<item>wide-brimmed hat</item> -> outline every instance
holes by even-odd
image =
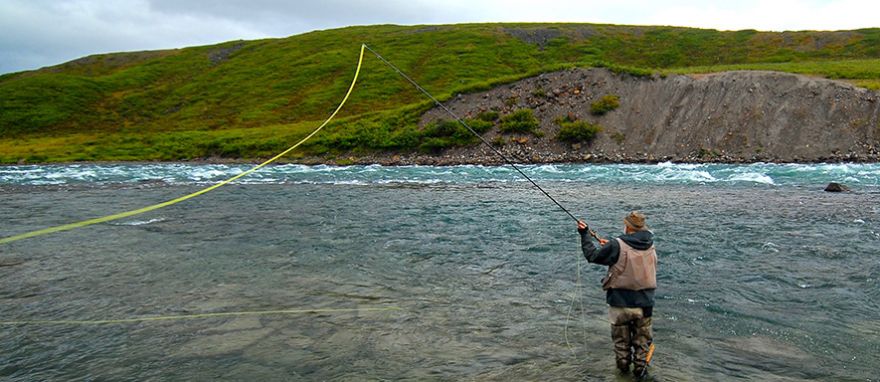
[[[638,211],[632,211],[624,218],[624,222],[627,226],[636,231],[641,231],[649,229],[646,224],[646,218],[644,214]]]

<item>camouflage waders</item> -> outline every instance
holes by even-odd
[[[633,373],[637,376],[643,375],[647,367],[646,360],[649,348],[653,340],[652,317],[644,317],[644,313],[642,308],[609,307],[609,318],[612,325],[612,336],[617,367],[621,372],[628,373],[630,364],[634,364]]]

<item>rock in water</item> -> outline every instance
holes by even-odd
[[[24,263],[24,261],[16,260],[0,260],[0,267],[10,267],[20,265]]]
[[[847,192],[851,190],[846,186],[842,184],[834,182],[830,182],[826,187],[824,191],[829,192]]]

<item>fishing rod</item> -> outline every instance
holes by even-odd
[[[372,53],[380,60],[394,70],[417,89],[430,99],[470,132],[497,155],[502,158],[504,162],[515,170],[563,211],[576,222],[581,221],[576,217],[567,209],[537,183],[520,169],[515,163],[468,125],[464,120],[459,117],[410,77],[374,50],[364,43],[364,47]],[[594,230],[588,229],[591,236],[598,240],[602,240]]]

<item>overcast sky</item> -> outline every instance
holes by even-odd
[[[314,30],[369,24],[425,24],[483,22],[572,22],[685,26],[726,30],[753,29],[773,31],[792,30],[832,30],[880,27],[880,1],[872,0],[793,0],[759,1],[712,0],[698,1],[670,0],[656,1],[634,0],[541,0],[531,1],[509,0],[366,0],[345,1],[223,0],[205,1],[183,0],[0,0],[0,73],[33,69],[57,64],[95,53],[163,49],[216,43],[230,40],[288,36]]]

